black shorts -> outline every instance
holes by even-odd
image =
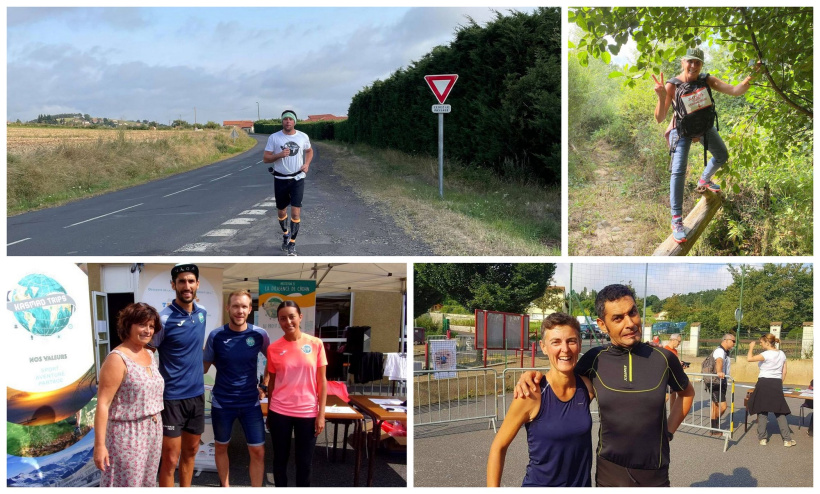
[[[278,210],[283,210],[290,206],[301,208],[304,190],[304,178],[298,180],[292,179],[282,179],[275,176],[274,183],[274,189],[276,206]]]
[[[204,394],[199,396],[191,398],[178,400],[164,400],[164,408],[161,413],[163,424],[163,436],[174,438],[181,437],[183,431],[195,435],[201,435],[204,431]]]
[[[715,403],[719,403],[726,402],[727,389],[728,385],[726,380],[722,380],[713,384],[705,383],[705,387],[707,391],[711,393],[711,401]]]
[[[596,487],[669,487],[670,484],[667,466],[655,470],[651,470],[628,468],[621,466],[597,456],[596,459]]]

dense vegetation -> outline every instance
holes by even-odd
[[[783,323],[782,335],[791,340],[802,336],[803,322],[813,321],[813,269],[810,265],[796,264],[766,264],[761,268],[742,266],[728,266],[734,282],[724,290],[709,290],[677,294],[661,299],[656,295],[646,295],[647,312],[644,316],[644,323],[653,323],[652,313],[666,312],[666,320],[676,322],[702,322],[701,338],[717,338],[727,331],[734,332],[738,327],[735,317],[735,309],[741,306],[741,284],[743,317],[740,326],[740,336],[747,339],[769,332],[771,322],[778,321]],[[579,292],[573,292],[572,315],[590,315],[595,318],[594,301],[598,291],[585,289]],[[637,292],[637,306],[642,309],[645,302]]]
[[[633,160],[642,167],[643,190],[654,191],[659,205],[668,194],[669,183],[667,146],[659,136],[665,126],[656,125],[653,115],[656,100],[650,75],[663,73],[668,78],[680,71],[679,58],[689,47],[700,46],[708,53],[704,71],[734,85],[748,75],[755,60],[763,60],[763,71],[742,98],[714,93],[720,121],[720,132],[729,149],[730,159],[716,176],[728,199],[719,215],[712,222],[694,252],[704,255],[810,255],[813,247],[813,129],[812,57],[813,31],[811,7],[801,8],[648,8],[578,9],[570,12],[570,20],[580,28],[580,36],[571,46],[569,61],[570,186],[581,187],[593,180],[592,155],[601,141],[612,145],[625,160]],[[618,65],[611,60],[630,39],[636,43],[635,63]],[[693,146],[690,156],[691,173],[696,176],[702,168],[702,146]]]
[[[349,108],[347,121],[299,125],[299,129],[314,139],[332,139],[394,149],[409,153],[435,156],[437,152],[437,118],[429,108],[437,102],[424,80],[424,75],[457,73],[459,78],[447,101],[454,110],[445,116],[444,143],[446,156],[467,166],[488,168],[501,175],[519,177],[526,176],[544,184],[560,183],[560,125],[561,119],[560,8],[539,8],[532,13],[511,12],[506,15],[497,12],[495,20],[482,27],[471,20],[458,28],[455,39],[449,46],[439,46],[419,60],[397,71],[384,81],[377,81],[354,96]]]

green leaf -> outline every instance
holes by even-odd
[[[740,192],[740,188],[738,184],[733,184],[733,191],[735,194],[739,194]]]
[[[606,64],[609,64],[611,60],[611,56],[609,52],[608,51],[604,51],[601,53],[601,57],[602,61]]]
[[[614,71],[609,73],[608,78],[612,79],[613,78],[623,77],[624,74],[622,72]]]
[[[568,41],[568,47],[569,49],[573,49],[577,47],[576,46],[572,41]]]

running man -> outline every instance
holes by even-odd
[[[171,285],[176,295],[176,299],[159,313],[164,328],[153,337],[152,346],[159,350],[159,370],[165,381],[164,397],[164,408],[162,412],[163,430],[162,456],[160,466],[159,487],[174,487],[174,471],[179,463],[179,483],[181,487],[191,487],[195,457],[199,449],[201,435],[204,430],[204,379],[202,371],[202,359],[206,325],[206,310],[195,303],[196,295],[199,285],[199,270],[195,264],[184,264],[173,267]]]
[[[670,441],[691,407],[695,392],[679,361],[671,352],[641,342],[641,320],[632,290],[627,285],[608,285],[598,293],[595,304],[598,327],[611,338],[611,344],[593,348],[583,355],[576,367],[576,372],[590,378],[599,405],[600,425],[595,479],[597,487],[631,486],[663,487],[669,485]],[[521,376],[515,390],[515,397],[527,396],[534,391],[542,376],[540,372],[527,371]],[[678,397],[675,408],[671,409],[667,420],[664,402],[667,384]]]
[[[247,323],[247,318],[252,309],[252,299],[249,292],[241,290],[232,292],[228,298],[227,310],[230,322],[210,333],[207,339],[203,360],[205,374],[213,364],[217,370],[212,396],[211,412],[215,442],[215,460],[220,482],[223,487],[229,487],[229,465],[228,448],[234,421],[238,419],[244,432],[250,455],[250,478],[252,487],[261,487],[264,479],[265,429],[260,403],[261,390],[257,384],[257,361],[259,353],[265,357],[270,338],[264,329]]]
[[[274,174],[274,191],[279,223],[283,234],[282,250],[287,252],[287,256],[295,256],[295,242],[299,230],[301,219],[300,215],[304,190],[304,181],[313,157],[313,152],[308,136],[304,133],[295,129],[297,116],[293,110],[285,110],[282,114],[282,130],[271,135],[267,142],[263,157],[263,163],[275,163],[269,170]],[[290,229],[288,223],[288,205],[291,209]]]

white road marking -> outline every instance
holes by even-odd
[[[143,203],[141,203],[136,205],[125,208],[109,213],[92,218],[76,223],[66,226],[63,228],[68,228],[81,224],[88,222],[114,214],[130,209],[136,207],[143,205]]]
[[[236,234],[238,230],[234,229],[217,229],[208,232],[202,236],[228,237]]]
[[[245,210],[238,214],[242,215],[265,215],[267,211],[266,210],[258,209],[254,209],[250,210]]]
[[[263,160],[261,160],[257,162],[255,163],[257,164],[263,163]]]
[[[197,184],[197,185],[184,189],[178,191],[167,195],[163,196],[163,198],[171,196],[185,191],[190,190],[194,188],[198,187],[202,184]]]
[[[251,166],[247,166],[249,167],[242,168],[237,171],[241,171],[251,168]]]
[[[222,224],[225,225],[248,225],[252,223],[252,222],[256,220],[256,218],[235,218],[227,221]]]
[[[213,182],[229,176],[233,174],[231,173],[228,174],[214,179],[213,179],[209,182]]]
[[[27,240],[29,240],[32,238],[26,238],[10,243],[7,244],[7,247],[19,243],[23,242]]]
[[[201,243],[197,243],[187,244],[180,248],[174,252],[204,252],[213,244],[211,243],[199,242]]]
[[[253,205],[256,207],[275,207],[275,202],[264,202]]]

